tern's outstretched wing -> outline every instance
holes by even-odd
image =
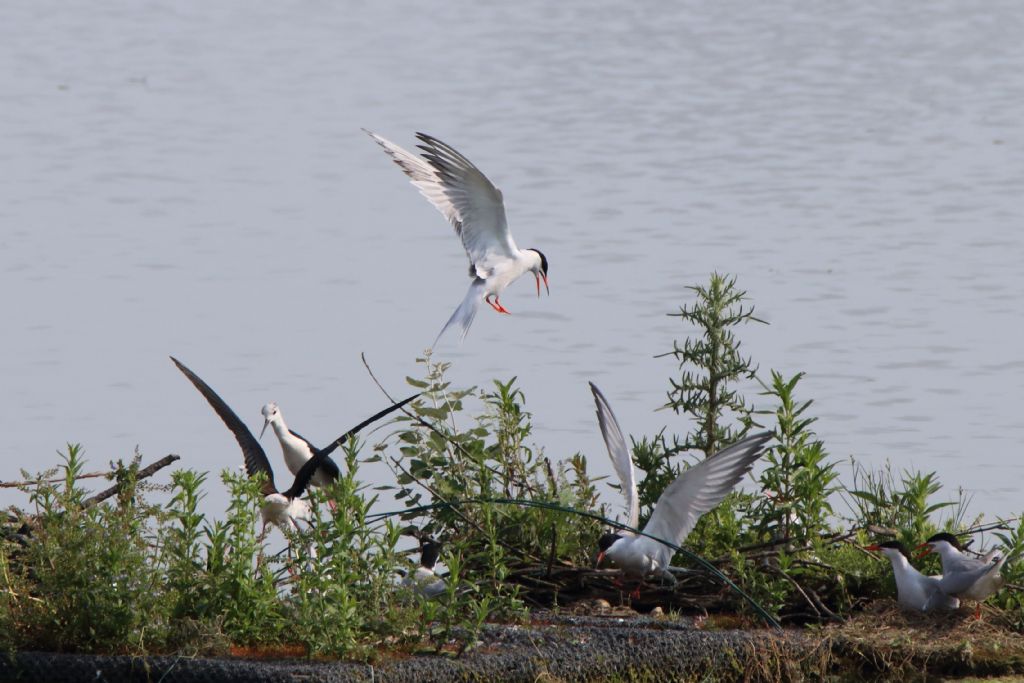
[[[515,256],[518,250],[508,230],[502,194],[475,165],[450,146],[424,133],[417,133],[423,155],[418,156],[369,131],[365,131],[386,150],[395,162],[410,178],[413,185],[451,222],[462,241],[471,263],[471,276],[487,279],[491,274],[495,265]]]
[[[338,446],[342,445],[350,438],[356,434],[363,428],[397,410],[419,397],[421,393],[417,393],[376,413],[363,421],[340,436],[327,446],[319,451],[318,454],[326,455],[334,451]]]
[[[250,477],[255,476],[256,472],[263,472],[266,476],[266,481],[262,489],[263,496],[278,492],[274,483],[274,474],[264,451],[250,431],[240,419],[224,401],[199,377],[175,358],[171,357],[176,366],[192,383],[206,399],[234,435],[243,453],[246,470]]]
[[[639,504],[635,470],[629,450],[616,418],[607,400],[598,388],[591,381],[590,385],[595,401],[598,420],[605,443],[614,468],[618,476],[628,512],[627,524],[635,529],[639,521]]]
[[[681,544],[703,514],[712,509],[728,495],[761,455],[763,446],[771,437],[771,433],[763,432],[746,438],[718,452],[686,470],[663,491],[643,532],[677,545]],[[636,542],[650,545],[650,555],[657,558],[658,564],[663,567],[667,566],[675,552],[666,546],[646,537],[639,537]]]
[[[996,561],[989,564],[979,566],[971,570],[963,571],[944,572],[939,582],[939,588],[947,595],[956,596],[960,595],[969,589],[977,582],[991,572],[998,572],[1002,565],[1003,561]]]

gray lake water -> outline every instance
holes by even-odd
[[[1024,6],[1018,0],[817,3],[543,1],[418,3],[252,2],[68,3],[28,0],[0,5],[0,256],[2,480],[52,465],[66,440],[83,443],[94,466],[131,454],[137,444],[149,458],[177,452],[186,466],[214,470],[240,465],[240,453],[229,432],[166,357],[173,353],[205,379],[258,431],[262,404],[277,400],[293,429],[324,442],[385,404],[358,358],[364,350],[381,379],[396,393],[466,290],[465,255],[451,229],[359,127],[409,146],[420,129],[461,149],[503,190],[511,229],[521,247],[540,247],[550,259],[551,296],[537,300],[528,275],[502,297],[512,317],[482,309],[465,343],[438,346],[457,386],[517,376],[535,418],[535,440],[553,459],[584,451],[596,475],[610,473],[586,382],[593,379],[607,393],[626,431],[638,435],[687,426],[661,406],[675,362],[654,357],[688,332],[671,313],[715,270],[736,274],[769,326],[748,326],[740,337],[763,371],[807,372],[799,396],[813,399],[818,431],[834,458],[937,471],[951,496],[958,485],[976,497],[972,511],[1008,515],[1021,511],[1024,290]],[[206,507],[219,511],[226,496],[214,477]],[[277,444],[263,441],[281,472]],[[365,470],[366,477],[383,482],[386,470]],[[20,502],[8,488],[0,503]]]

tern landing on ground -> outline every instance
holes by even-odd
[[[910,564],[910,555],[904,546],[898,541],[888,541],[884,543],[866,546],[865,550],[882,552],[891,562],[897,589],[897,601],[903,608],[924,612],[941,609],[955,609],[959,607],[959,600],[942,592],[940,588],[941,575],[933,576],[923,575]]]
[[[642,532],[679,546],[703,514],[715,507],[739,482],[761,455],[764,444],[772,437],[766,432],[745,438],[690,467],[664,490]],[[603,534],[599,542],[600,550],[599,561],[606,556],[627,575],[640,578],[652,573],[670,576],[668,568],[675,551],[672,547],[646,536],[638,536],[623,532]],[[629,511],[627,521],[630,527],[638,527],[639,509],[635,471],[625,439],[607,400],[596,386],[590,383],[596,404],[598,420]]]
[[[962,553],[963,549],[956,537],[949,533],[943,532],[934,535],[917,547],[924,550],[921,556],[933,552],[940,556],[943,573],[939,586],[944,593],[963,599],[977,601],[976,616],[980,617],[980,602],[996,592],[1004,585],[1004,579],[999,572],[1007,560],[994,549],[981,558],[974,558]]]
[[[274,481],[274,474],[264,451],[257,440],[242,421],[208,384],[172,356],[172,361],[200,392],[233,434],[242,451],[247,475],[254,478],[260,471],[266,476],[261,492],[265,498],[261,511],[263,526],[261,533],[265,533],[268,524],[297,529],[296,520],[308,520],[310,516],[309,505],[300,498],[310,483],[316,470],[322,466],[330,449],[321,450],[301,466],[290,489],[283,492],[278,491]],[[362,428],[401,407],[406,401],[400,404],[394,404],[365,420],[337,439],[335,443],[341,444],[354,435]]]
[[[310,484],[316,487],[322,487],[336,480],[339,475],[338,465],[329,456],[351,433],[346,433],[322,449],[318,448],[299,434],[289,429],[284,420],[283,415],[276,403],[268,403],[262,409],[264,425],[260,435],[261,439],[268,425],[271,425],[280,444],[286,465],[292,474],[297,474],[306,463],[316,455],[323,454],[321,465],[314,474]],[[387,412],[399,409],[419,396],[418,393],[388,408]]]
[[[366,131],[410,178],[412,183],[450,222],[461,239],[470,261],[469,275],[473,280],[465,297],[439,334],[438,340],[452,324],[460,327],[464,338],[482,301],[486,301],[498,313],[510,313],[500,304],[499,297],[506,287],[527,272],[533,272],[539,298],[541,281],[548,290],[548,261],[538,249],[519,249],[508,230],[502,194],[477,167],[452,147],[426,134],[416,133],[422,155],[418,156],[371,132]]]

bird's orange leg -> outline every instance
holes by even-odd
[[[494,301],[491,301],[492,294],[490,294],[485,297],[485,302],[493,308],[497,312],[507,314],[511,313],[501,305],[498,297],[496,296],[494,297]]]

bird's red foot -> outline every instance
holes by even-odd
[[[511,313],[500,304],[500,301],[496,296],[492,302],[489,296],[485,298],[486,303],[492,307],[495,311],[499,313],[509,314]]]
[[[640,586],[638,585],[635,589],[635,590],[630,593],[630,597],[635,600],[639,599],[640,597]]]

